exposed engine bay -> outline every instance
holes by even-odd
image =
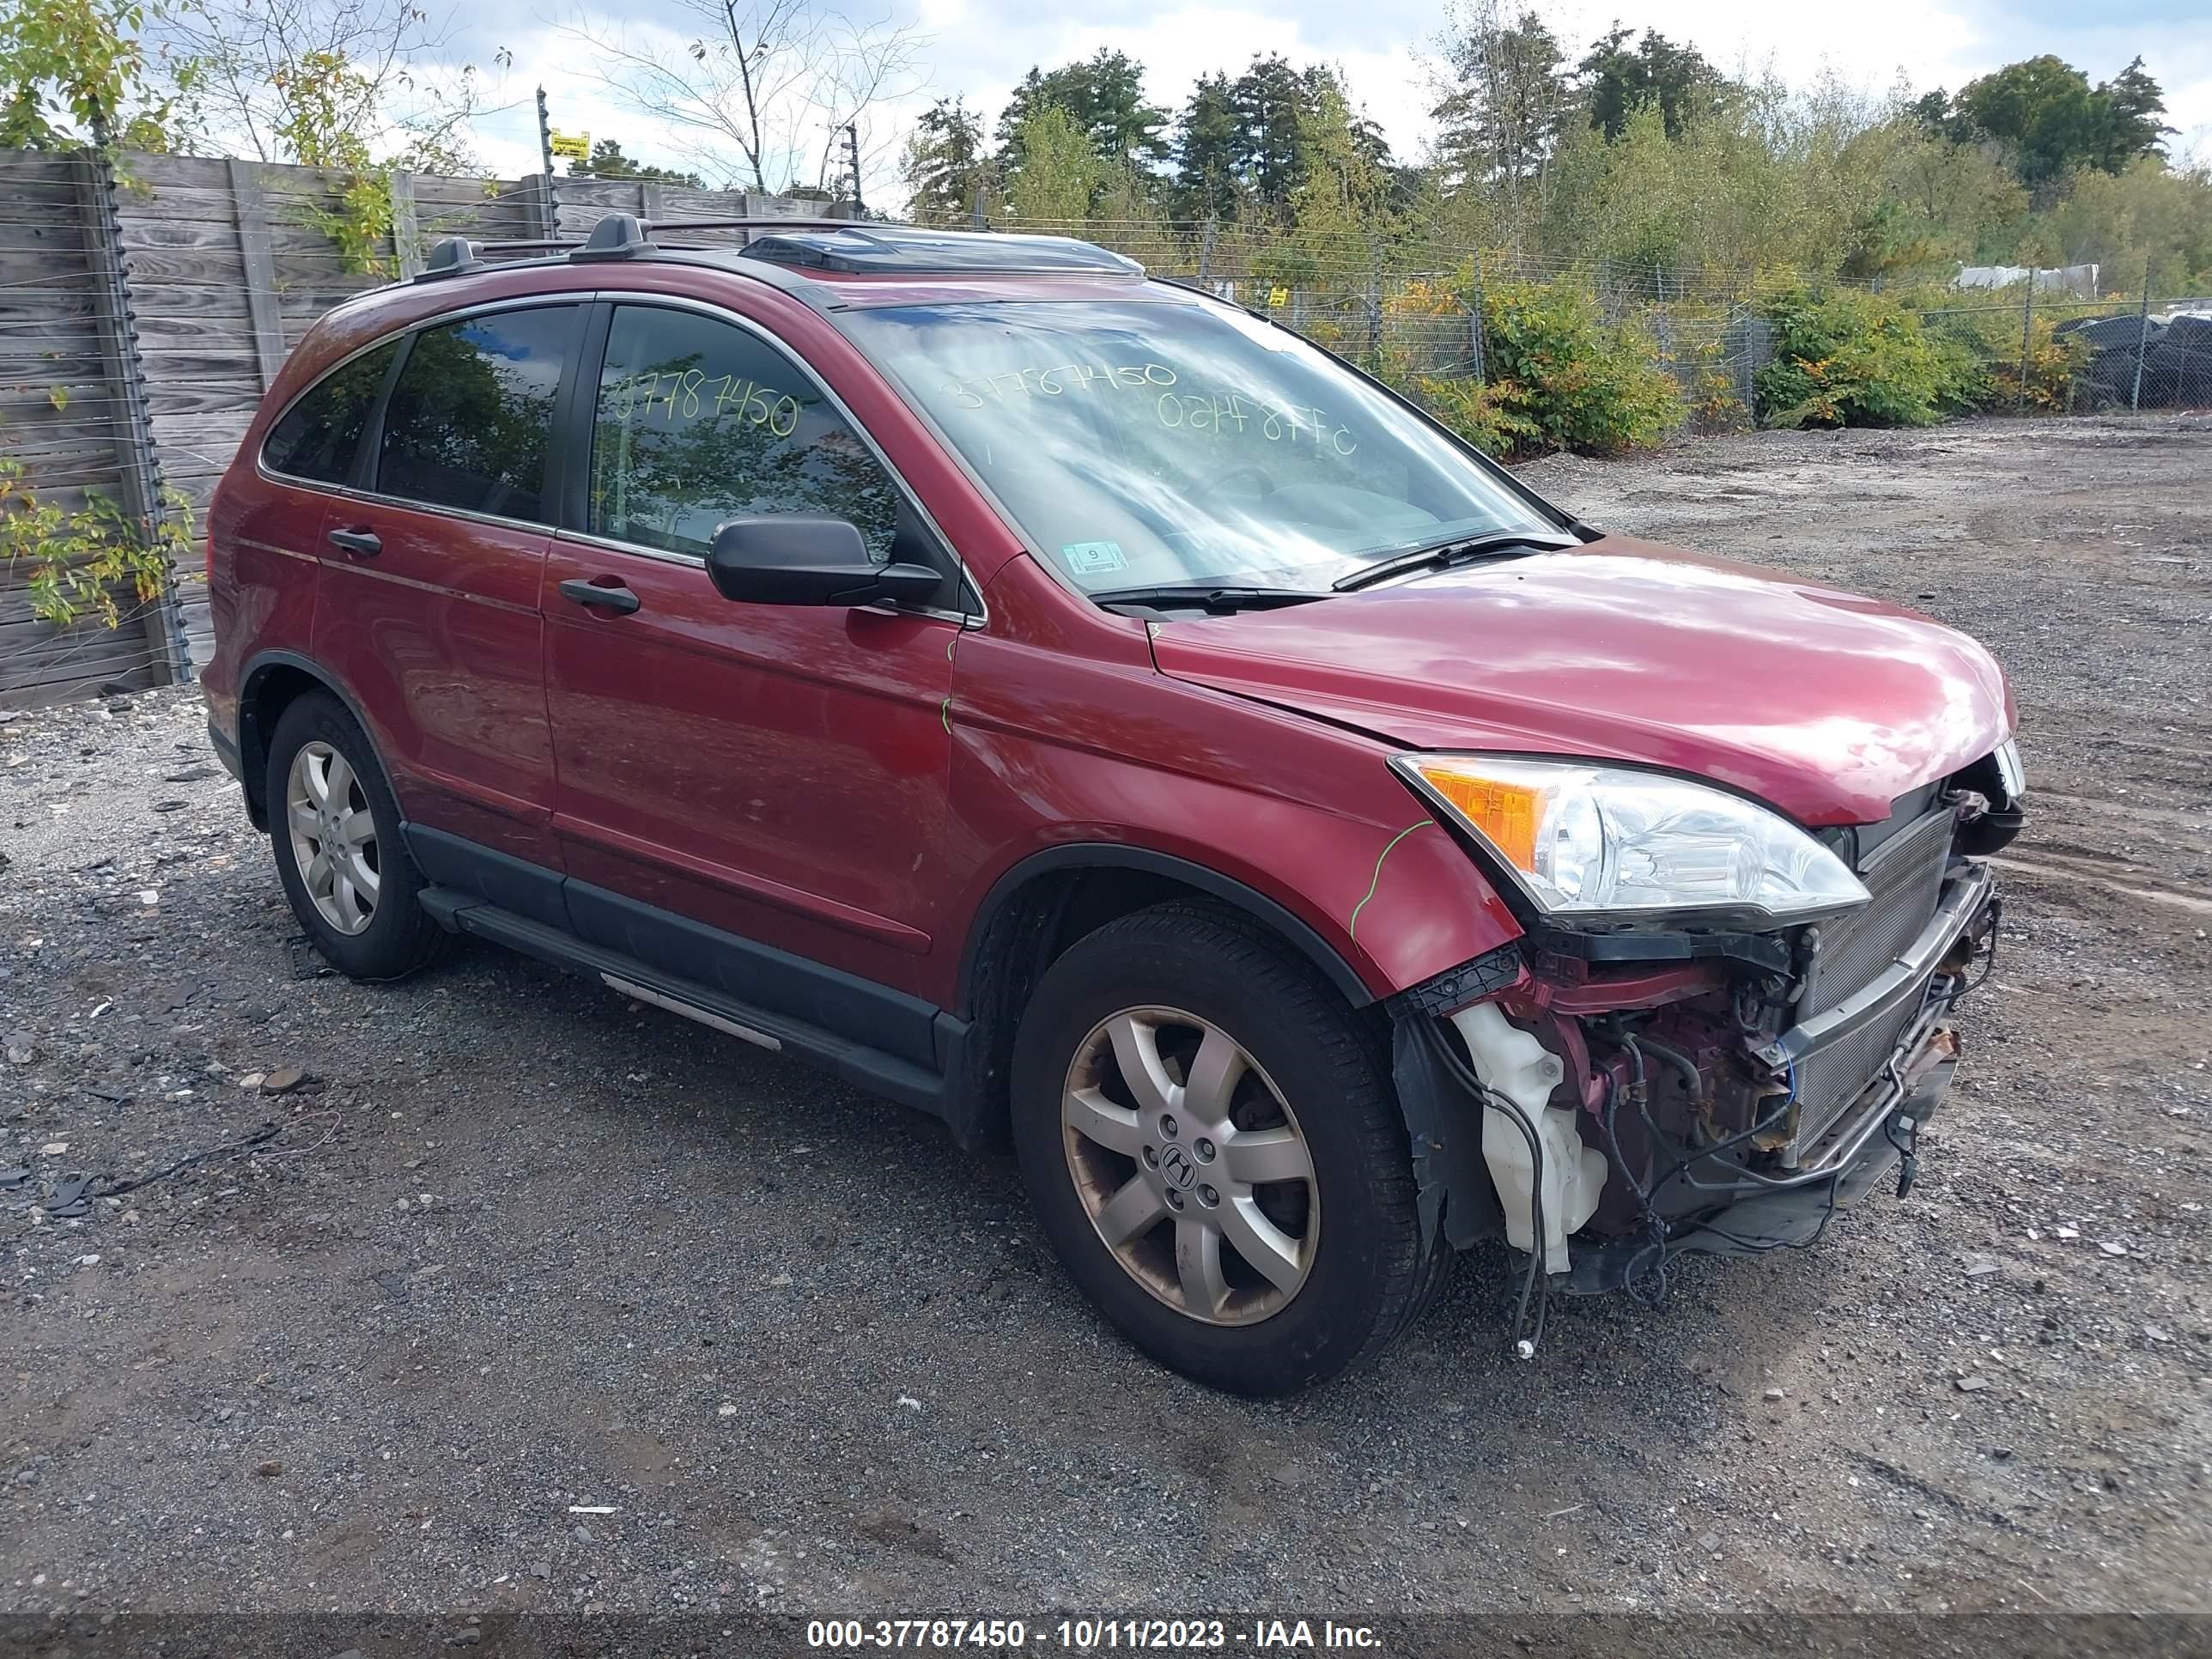
[[[2001,906],[1985,858],[2018,834],[2022,817],[2018,778],[1995,756],[1899,799],[1887,821],[1821,833],[1871,896],[1863,907],[1817,923],[1761,933],[1542,929],[1397,999],[1395,1067],[1428,1222],[1461,1247],[1494,1236],[1527,1255],[1511,1338],[1523,1357],[1534,1352],[1548,1296],[1622,1290],[1647,1301],[1664,1295],[1668,1261],[1686,1250],[1743,1255],[1813,1243],[1836,1214],[1887,1182],[1902,1197],[1917,1176],[1916,1134],[1940,1102],[1960,1055],[1951,1010],[1987,976]]]

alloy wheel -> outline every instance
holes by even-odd
[[[1315,1258],[1320,1218],[1313,1159],[1287,1102],[1255,1060],[1225,1030],[1192,1013],[1161,1006],[1125,1009],[1100,1022],[1078,1048],[1063,1087],[1062,1119],[1067,1168],[1091,1224],[1118,1263],[1154,1297],[1189,1316],[1217,1326],[1251,1324],[1279,1312],[1305,1283]]]
[[[314,740],[303,744],[295,755],[288,776],[286,817],[295,863],[308,896],[322,920],[342,935],[358,935],[373,921],[380,887],[380,860],[377,826],[362,782],[345,757],[327,742]]]

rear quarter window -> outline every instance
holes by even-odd
[[[296,400],[270,431],[262,450],[262,463],[269,471],[311,481],[336,484],[347,481],[367,422],[399,346],[389,341],[340,365]]]

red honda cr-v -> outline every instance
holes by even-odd
[[[2023,789],[2003,677],[1978,645],[1916,614],[1798,579],[1608,535],[1549,505],[1382,386],[1268,321],[1073,241],[852,227],[790,228],[723,249],[659,246],[619,216],[575,251],[492,267],[450,242],[422,277],[350,301],[318,324],[267,396],[209,515],[217,653],[205,676],[213,731],[318,949],[362,979],[412,972],[453,933],[498,941],[944,1117],[963,1143],[1010,1133],[1042,1229],[1083,1291],[1137,1344],[1194,1377],[1253,1394],[1294,1390],[1378,1351],[1416,1314],[1454,1248],[1500,1234],[1516,1252],[1515,1338],[1528,1352],[1547,1295],[1643,1284],[1676,1251],[1753,1252],[1804,1242],[1880,1181],[1902,1187],[1958,1049],[1946,1018],[1991,945],[1996,905],[1984,856],[2018,831]]]

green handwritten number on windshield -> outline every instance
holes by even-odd
[[[1156,362],[1115,365],[1073,362],[1047,366],[1032,366],[948,383],[944,389],[959,409],[972,410],[1008,402],[1012,398],[1056,398],[1074,392],[1173,386],[1177,380],[1174,369]]]
[[[1332,425],[1323,410],[1274,404],[1234,391],[1210,394],[1182,391],[1176,371],[1167,365],[1150,362],[1139,364],[1072,363],[1025,367],[946,383],[943,390],[958,409],[974,411],[1021,400],[1058,398],[1080,392],[1132,390],[1154,392],[1153,414],[1160,426],[1172,431],[1240,437],[1256,423],[1257,434],[1272,443],[1310,444],[1318,454],[1325,448],[1341,458],[1356,454],[1358,446],[1348,426]]]

